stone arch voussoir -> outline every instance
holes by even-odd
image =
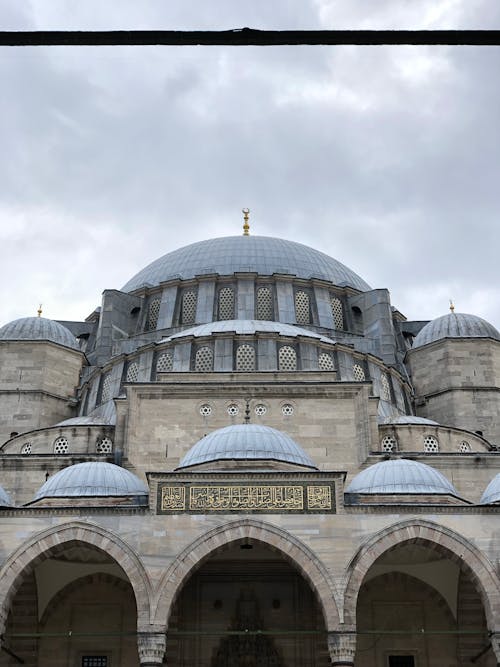
[[[372,536],[361,545],[348,566],[344,596],[344,618],[346,624],[356,625],[356,608],[359,591],[365,577],[370,568],[383,553],[407,542],[419,543],[446,554],[449,559],[457,563],[471,578],[482,599],[489,630],[495,629],[500,624],[500,581],[491,562],[476,546],[459,534],[448,528],[427,520],[409,519],[390,526]]]
[[[339,627],[339,615],[338,594],[334,586],[332,579],[325,566],[309,548],[294,536],[279,527],[250,518],[230,522],[205,533],[183,550],[162,577],[157,590],[154,623],[166,629],[174,601],[189,577],[213,554],[228,547],[232,544],[248,539],[260,542],[277,551],[303,575],[314,591],[322,609],[326,630],[333,630]]]
[[[35,569],[37,564],[61,550],[71,543],[82,543],[105,552],[123,569],[133,589],[137,607],[138,625],[147,625],[151,617],[151,582],[137,554],[118,536],[94,524],[79,522],[72,522],[53,527],[33,535],[11,554],[0,570],[0,632],[4,631],[8,613],[12,600],[24,577]]]

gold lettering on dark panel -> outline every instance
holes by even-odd
[[[163,511],[180,510],[185,510],[185,487],[181,486],[164,486],[162,489],[161,504],[161,508]]]
[[[212,511],[277,510],[302,510],[304,506],[303,497],[303,486],[256,485],[252,486],[218,486],[194,486],[190,487],[189,510]]]
[[[332,510],[332,503],[331,490],[330,486],[307,486],[307,506],[309,510]]]

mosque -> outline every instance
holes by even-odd
[[[41,316],[21,318],[0,327],[0,665],[38,667],[327,667],[491,667],[500,664],[500,336],[494,326],[474,315],[451,311],[432,321],[409,321],[392,305],[388,289],[373,288],[339,261],[297,242],[250,234],[246,218],[242,235],[211,239],[168,252],[132,277],[121,289],[105,289],[100,306],[83,321],[52,321]]]

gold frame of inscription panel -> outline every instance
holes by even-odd
[[[202,483],[195,481],[178,483],[170,482],[158,483],[157,514],[199,513],[335,513],[335,483],[331,481],[314,484],[305,482],[275,483],[265,483],[258,481],[252,484],[243,484],[236,482],[212,482]]]

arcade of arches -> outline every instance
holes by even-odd
[[[146,552],[133,555],[124,542],[98,532],[76,526],[33,536],[2,569],[3,634],[0,666],[23,664],[32,667],[133,667],[158,665],[204,667],[322,667],[330,664],[361,667],[464,667],[468,665],[494,667],[500,658],[495,622],[498,617],[499,584],[494,570],[476,548],[457,541],[447,540],[445,531],[435,531],[434,540],[412,537],[411,522],[395,530],[378,533],[357,550],[342,573],[335,562],[322,564],[290,534],[287,553],[285,532],[263,529],[258,522],[241,521],[226,533],[222,529],[208,532],[177,556],[161,578],[156,575]]]

